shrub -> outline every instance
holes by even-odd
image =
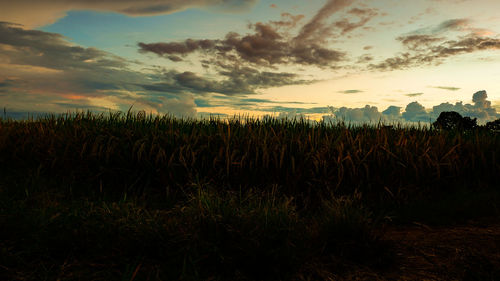
[[[497,120],[489,122],[487,122],[485,126],[486,128],[486,129],[494,131],[500,131],[500,119],[497,119]]]
[[[472,119],[469,117],[462,117],[459,113],[452,111],[448,112],[441,112],[438,118],[433,124],[435,128],[446,130],[469,130],[473,129],[477,127],[477,118]]]

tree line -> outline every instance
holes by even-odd
[[[496,120],[488,122],[484,125],[477,125],[477,118],[463,117],[458,112],[452,111],[448,111],[446,112],[442,112],[437,119],[432,125],[435,129],[450,130],[464,130],[481,129],[485,129],[493,131],[500,131],[500,118]]]

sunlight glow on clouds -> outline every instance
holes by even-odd
[[[100,111],[136,109],[156,113],[171,113],[177,116],[197,116],[198,112],[208,113],[294,116],[302,114],[317,119],[329,114],[359,121],[382,120],[428,121],[442,110],[454,110],[484,121],[499,117],[494,108],[500,103],[500,89],[497,82],[500,75],[500,19],[494,11],[500,9],[500,1],[444,1],[426,0],[410,2],[387,0],[312,0],[308,1],[222,0],[176,0],[116,1],[21,0],[0,3],[0,104],[14,110],[62,112],[75,109]],[[172,17],[174,13],[184,14],[191,25],[147,26],[155,23],[144,20],[153,17]],[[61,32],[48,32],[50,25],[38,30],[34,27],[56,22],[66,16],[63,23],[72,26]],[[102,26],[102,31],[87,28],[83,21],[89,15]],[[196,28],[209,25],[218,20],[217,30],[206,36]],[[134,22],[141,23],[146,35],[139,35],[128,27]],[[234,23],[236,14],[241,18],[242,27],[222,23],[228,18]],[[106,33],[106,21],[115,21],[111,33]],[[83,12],[77,15],[66,12],[83,10],[100,11],[92,14]],[[127,15],[118,17],[105,16],[109,12]],[[480,89],[486,89],[488,94],[478,94]],[[78,38],[79,44],[72,43],[73,36]],[[188,13],[194,7],[198,13]],[[98,32],[100,40],[93,39]],[[112,41],[119,37],[119,43]]]
[[[216,6],[221,9],[230,10],[239,10],[248,8],[255,4],[256,0],[151,0],[143,0],[139,1],[133,0],[102,0],[98,1],[80,0],[18,0],[14,1],[4,1],[0,2],[0,10],[2,10],[2,20],[12,22],[18,22],[30,27],[43,25],[54,22],[58,19],[64,16],[67,11],[76,10],[90,10],[114,12],[121,13],[133,16],[140,16],[166,14],[175,12],[194,7],[199,7]]]

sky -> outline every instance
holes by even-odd
[[[10,112],[59,113],[87,110],[99,112],[132,109],[181,117],[204,117],[212,114],[291,117],[299,115],[318,120],[338,117],[356,121],[400,120],[426,122],[436,118],[443,111],[455,111],[478,119],[482,123],[500,118],[500,12],[500,0],[490,0],[169,0],[18,0],[0,2],[0,105]]]

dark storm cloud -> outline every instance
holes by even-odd
[[[292,15],[288,13],[282,13],[282,20],[265,23],[258,22],[250,25],[252,33],[242,35],[232,32],[228,33],[224,39],[210,40],[198,40],[188,39],[181,42],[147,43],[142,42],[138,44],[141,52],[148,52],[167,57],[174,55],[184,57],[196,51],[221,61],[233,61],[237,60],[241,62],[261,66],[271,66],[292,64],[301,65],[311,65],[324,68],[329,67],[335,67],[341,61],[346,60],[346,53],[326,47],[329,38],[334,38],[351,31],[363,25],[376,14],[373,10],[355,8],[349,12],[360,17],[360,21],[352,23],[346,19],[333,24],[326,22],[332,14],[350,5],[353,0],[329,0],[312,18],[300,28],[296,36],[290,36],[289,31],[295,27],[303,19],[303,15]]]

